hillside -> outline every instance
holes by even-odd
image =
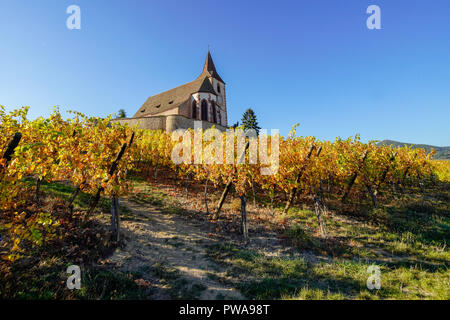
[[[443,147],[439,147],[430,145],[420,144],[414,144],[406,143],[390,140],[384,140],[379,142],[378,141],[377,145],[390,145],[396,147],[409,146],[407,147],[412,146],[412,148],[421,148],[426,149],[427,153],[431,152],[432,148],[436,150],[436,155],[435,153],[434,159],[443,160],[450,160],[450,146]]]

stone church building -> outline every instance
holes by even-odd
[[[217,129],[224,131],[227,127],[227,117],[226,94],[225,83],[219,75],[215,67],[213,60],[209,51],[208,52],[202,73],[193,81],[153,96],[149,97],[132,118],[120,119],[114,120],[123,123],[127,123],[131,126],[138,125],[139,128],[146,129],[158,129],[165,130],[169,132],[180,128],[185,129],[194,127],[194,120],[200,121],[204,130],[214,125]]]

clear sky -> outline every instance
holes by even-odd
[[[193,80],[200,74],[209,44],[218,72],[227,84],[227,97],[229,124],[239,121],[244,110],[250,107],[255,110],[261,127],[279,129],[285,136],[293,124],[300,123],[298,135],[313,135],[320,139],[333,140],[338,136],[345,138],[360,133],[363,141],[387,139],[444,146],[450,144],[450,1],[446,0],[307,0],[287,1],[217,0],[113,0],[0,0],[0,103],[10,109],[24,105],[30,105],[30,118],[49,115],[54,104],[64,110],[72,109],[94,116],[105,116],[123,107],[131,117],[149,96]],[[81,30],[70,30],[66,28],[67,7],[73,3],[81,7]],[[381,30],[370,30],[366,27],[367,7],[373,3],[381,7]]]

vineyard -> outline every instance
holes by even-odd
[[[236,151],[230,164],[195,162],[194,140],[190,141],[181,155],[192,160],[177,164],[172,161],[175,148],[182,140],[172,139],[172,134],[161,131],[145,131],[116,124],[110,119],[90,118],[72,111],[72,118],[64,119],[57,108],[47,119],[27,120],[27,107],[8,113],[2,108],[0,112],[0,234],[1,273],[3,278],[0,296],[15,297],[20,290],[13,287],[20,270],[26,270],[29,263],[38,263],[55,250],[68,261],[89,266],[123,244],[121,225],[130,214],[130,209],[119,204],[121,198],[126,201],[154,199],[154,194],[141,195],[145,183],[155,194],[167,188],[173,189],[175,202],[183,196],[190,200],[179,211],[195,212],[192,217],[213,225],[216,234],[230,234],[237,239],[237,247],[219,245],[208,247],[210,258],[219,263],[226,255],[232,262],[237,252],[250,250],[253,236],[259,235],[261,228],[277,232],[286,245],[332,257],[348,257],[347,245],[362,237],[368,225],[377,230],[390,230],[401,238],[406,235],[417,240],[414,245],[420,246],[421,257],[423,268],[433,266],[445,283],[449,282],[448,266],[449,210],[448,206],[450,175],[448,161],[432,161],[433,155],[422,149],[396,148],[361,142],[358,136],[344,140],[321,141],[311,137],[297,137],[295,125],[288,137],[279,137],[279,157],[276,174],[262,174],[264,168],[274,164],[251,163],[250,150],[266,148],[271,155],[274,137],[268,137],[268,144],[260,144],[260,140],[248,138],[243,145],[234,139],[231,143]],[[246,297],[265,298],[284,298],[292,296],[290,289],[269,294],[271,287],[262,292],[251,285],[241,289]],[[344,231],[335,227],[338,216],[343,221],[355,221],[365,227],[353,230],[347,242],[342,240]],[[211,140],[206,132],[202,132],[203,158],[219,156],[216,151],[211,155]],[[261,273],[254,256],[247,261],[247,271],[272,279],[269,271]],[[107,212],[111,218],[107,229],[99,227],[96,217],[100,212]],[[166,195],[153,204],[160,205],[172,196]],[[49,297],[66,297],[61,289]],[[221,136],[223,145],[230,144],[225,133]],[[442,290],[437,297],[448,298],[448,291]],[[393,212],[401,212],[401,218],[389,216]],[[234,260],[242,268],[242,256]],[[224,159],[229,156],[224,152],[219,158]],[[407,216],[405,205],[412,213]]]

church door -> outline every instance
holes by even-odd
[[[208,119],[207,110],[208,112],[207,104],[206,100],[202,100],[201,105],[201,118],[202,120],[207,121]]]

